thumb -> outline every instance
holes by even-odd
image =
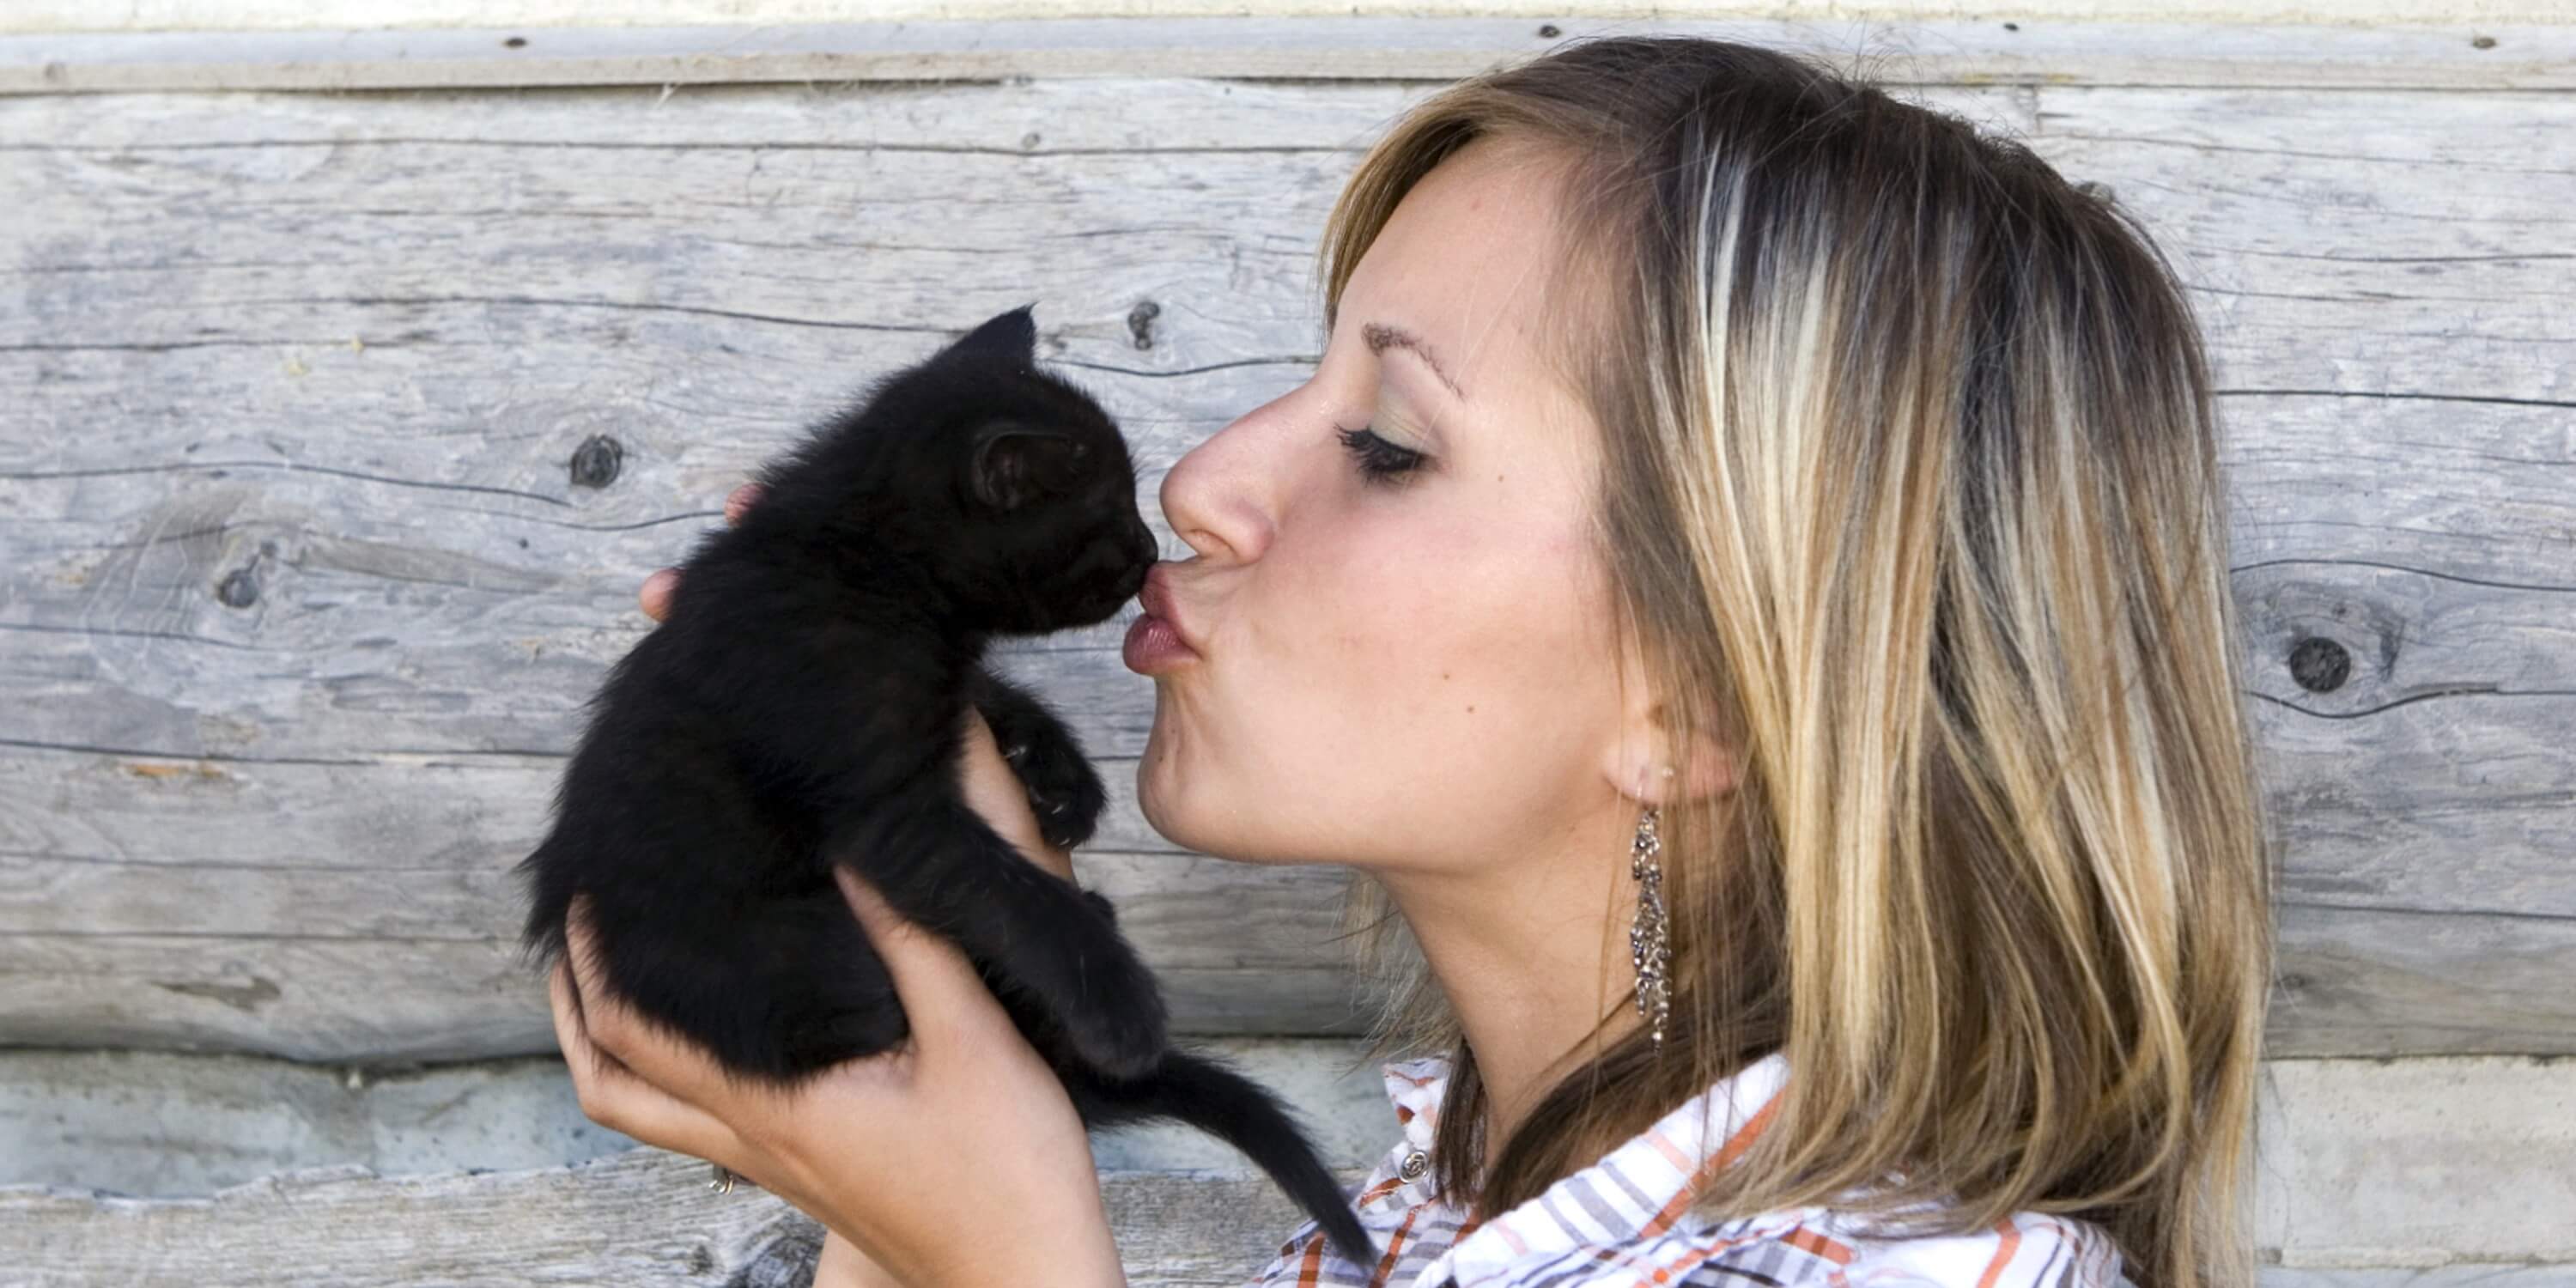
[[[885,965],[917,1044],[925,1033],[953,1033],[960,1018],[972,1014],[974,1006],[997,1007],[974,964],[950,941],[900,914],[874,887],[844,867],[835,864],[835,877],[870,943]]]

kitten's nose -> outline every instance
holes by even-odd
[[[1154,563],[1150,540],[1142,547],[1143,557],[1139,557],[1140,546],[1132,539],[1093,542],[1065,573],[1071,581],[1093,593],[1105,593],[1115,596],[1109,610],[1137,595]]]

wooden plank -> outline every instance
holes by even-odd
[[[1114,17],[741,25],[294,31],[69,32],[0,36],[0,92],[281,89],[318,90],[431,87],[1147,76],[1438,79],[1457,77],[1579,37],[1608,32],[1678,32],[1799,49],[1894,82],[2358,88],[2563,89],[2576,85],[2576,32],[2551,24],[2369,25],[1936,19],[1895,22],[1753,19],[1437,18],[1375,16],[1214,16],[1146,21]]]
[[[0,99],[0,276],[0,727],[0,1033],[10,1040],[260,1051],[315,1060],[492,1057],[548,1048],[536,991],[511,959],[512,863],[534,845],[584,698],[642,628],[633,587],[716,519],[716,498],[832,401],[977,316],[1035,298],[1055,362],[1095,386],[1131,426],[1147,488],[1191,445],[1301,380],[1315,358],[1312,238],[1356,147],[1424,86],[1063,81],[1030,84],[468,94]],[[2142,214],[2206,300],[2228,397],[2240,594],[2257,649],[2253,693],[2286,836],[2281,1052],[2570,1051],[2576,771],[2563,753],[2576,669],[2563,624],[2576,582],[2560,299],[2576,296],[2576,259],[2552,249],[2576,191],[2539,161],[2576,123],[2576,104],[2542,96],[1953,87],[1928,100],[2014,133]],[[1356,1026],[1330,944],[1337,873],[1228,864],[1178,852],[1142,822],[1128,789],[1153,699],[1113,652],[1123,620],[1014,651],[1010,664],[1068,710],[1117,792],[1084,878],[1112,890],[1191,1032],[1335,1032]],[[2329,639],[2354,662],[2344,684],[2314,693],[2289,674],[2290,649]],[[572,485],[565,461],[595,433],[625,444],[623,471],[606,489]]]
[[[428,758],[389,766],[160,761],[55,752],[0,760],[0,981],[0,1011],[15,1042],[255,1051],[313,1060],[475,1058],[550,1050],[541,991],[515,957],[516,887],[506,869],[540,837],[555,762]],[[2385,1051],[2565,1052],[2576,1048],[2576,928],[2544,852],[2514,848],[2506,822],[2473,834],[2492,849],[2454,865],[2400,864],[2366,841],[2381,800],[2328,735],[2319,735],[2310,780],[2288,783],[2281,807],[2302,806],[2284,885],[2282,987],[2271,1038],[2278,1054],[2373,1054]],[[1123,924],[1160,976],[1182,1032],[1215,1034],[1356,1032],[1363,1026],[1333,941],[1342,876],[1332,868],[1233,864],[1176,850],[1152,832],[1132,805],[1132,762],[1112,762],[1111,842],[1160,852],[1081,851],[1080,878],[1120,902]],[[2432,757],[2457,723],[2439,707],[2413,703],[2387,715]],[[2492,768],[2565,766],[2539,748],[2505,748]],[[373,802],[410,797],[441,810],[370,810]],[[2421,838],[2449,849],[2462,824],[2442,823]],[[2292,716],[2290,735],[2326,725]],[[278,818],[311,821],[281,833]]]
[[[2447,1262],[2576,1263],[2576,1101],[2576,1061],[2505,1059],[2433,1059],[2429,1060],[2299,1060],[2267,1062],[2257,1149],[2259,1240],[2288,1264],[2315,1267],[2437,1266]]]
[[[198,1197],[275,1174],[327,1166],[361,1165],[383,1175],[546,1168],[591,1162],[635,1148],[634,1140],[587,1121],[560,1059],[550,1056],[425,1066],[331,1066],[234,1055],[0,1049],[0,1186],[34,1184],[91,1189],[132,1197]],[[1350,1040],[1233,1038],[1200,1042],[1282,1097],[1307,1126],[1318,1151],[1330,1167],[1366,1168],[1386,1152],[1400,1132],[1375,1062],[1360,1061],[1361,1044]],[[1255,1175],[1249,1160],[1211,1136],[1171,1123],[1097,1131],[1090,1144],[1103,1169]],[[15,1246],[0,1227],[0,1247]]]
[[[15,0],[0,18],[0,31],[306,30],[366,27],[424,29],[517,25],[517,29],[727,23],[754,13],[768,24],[834,20],[911,21],[1022,16],[1032,9],[1013,0],[758,0],[747,6],[743,0],[421,0],[390,13],[371,0],[126,0],[108,11],[79,0]],[[1188,18],[1216,15],[1398,15],[1419,12],[1423,6],[1389,0],[1050,0],[1044,11],[1052,16],[1094,18]],[[2162,0],[2153,13],[2216,25],[2309,20],[2320,11],[2311,0]],[[1952,0],[1790,0],[1775,10],[1783,16],[1815,12],[1889,22],[1954,15]],[[2000,19],[2114,19],[2145,10],[2133,0],[2011,0],[1978,11]],[[2421,7],[2404,0],[2339,0],[2332,12],[2341,23],[2403,23],[2420,19]],[[2468,0],[2448,10],[2463,24],[2549,14],[2547,0]],[[1604,10],[1601,4],[1550,7],[1541,0],[1478,0],[1445,8],[1494,16],[1555,17],[1566,8]]]
[[[118,1198],[40,1187],[0,1187],[0,1233],[22,1257],[3,1282],[15,1288],[281,1286],[387,1283],[739,1285],[806,1283],[820,1243],[819,1227],[779,1199],[758,1192],[711,1193],[704,1164],[651,1148],[571,1168],[381,1179],[361,1168],[319,1169],[269,1178],[199,1200]],[[1237,1284],[1266,1264],[1302,1216],[1264,1180],[1188,1173],[1104,1172],[1100,1184],[1129,1282],[1138,1287]],[[2576,1264],[2522,1261],[2429,1267],[2264,1267],[2263,1288],[2541,1288],[2566,1284]],[[1365,1177],[1364,1169],[1339,1172],[1346,1187]]]
[[[2503,1264],[2470,1262],[2430,1268],[2389,1267],[2337,1268],[2262,1267],[2259,1278],[2261,1288],[2563,1288],[2576,1282],[2576,1264]]]
[[[614,1158],[633,1143],[586,1123],[557,1060],[534,1059],[412,1070],[319,1068],[270,1060],[135,1053],[0,1052],[0,1186],[35,1182],[65,1193],[103,1189],[129,1197],[192,1198],[280,1173],[356,1164],[382,1175],[531,1170]],[[2398,1060],[2270,1060],[2263,1073],[2256,1168],[2257,1241],[2271,1260],[2315,1274],[2296,1283],[2337,1283],[2332,1269],[2434,1265],[2452,1260],[2531,1264],[2576,1262],[2565,1216],[2576,1200],[2576,1060],[2430,1058]],[[1310,1128],[1329,1165],[1354,1173],[1376,1162],[1399,1136],[1378,1072],[1355,1041],[1224,1041],[1217,1047],[1288,1100]],[[1170,1126],[1097,1133],[1092,1151],[1105,1172],[1189,1171],[1208,1179],[1254,1175],[1241,1157],[1197,1133]],[[22,1214],[0,1202],[0,1247],[32,1246]]]
[[[567,1284],[758,1285],[804,1283],[819,1247],[819,1227],[779,1199],[755,1191],[715,1194],[705,1186],[706,1164],[657,1150],[643,1149],[573,1168],[380,1179],[362,1168],[320,1169],[270,1178],[199,1200],[129,1200],[29,1187],[0,1188],[0,1228],[13,1252],[0,1280],[14,1288],[71,1288],[75,1285],[330,1288],[352,1283],[447,1283],[554,1288]],[[1132,1171],[1103,1174],[1102,1189],[1130,1282],[1141,1288],[1238,1282],[1266,1262],[1303,1217],[1265,1181]],[[1365,1172],[1351,1169],[1341,1179],[1354,1185]]]
[[[517,956],[518,885],[509,868],[542,838],[558,758],[412,757],[365,763],[174,761],[59,751],[0,756],[0,1013],[10,1043],[248,1050],[315,1060],[472,1058],[550,1050],[540,986]],[[1327,940],[1341,878],[1329,869],[1224,864],[1173,850],[1132,807],[1132,760],[1103,764],[1119,795],[1102,839],[1160,849],[1143,855],[1087,849],[1076,857],[1082,881],[1119,901],[1125,928],[1158,973],[1182,1033],[1353,1032],[1363,1023]],[[1261,926],[1244,926],[1245,908],[1261,909]]]

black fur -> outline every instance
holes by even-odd
[[[1076,386],[1035,368],[1033,323],[1026,307],[997,316],[928,360],[890,375],[758,476],[764,492],[736,527],[707,534],[684,563],[666,621],[611,668],[555,798],[556,825],[522,865],[533,899],[524,934],[540,962],[560,957],[569,902],[583,893],[605,980],[643,1014],[696,1041],[739,1074],[782,1085],[902,1043],[910,1031],[889,978],[831,877],[830,863],[849,865],[906,918],[956,943],[1059,1077],[1088,1127],[1167,1117],[1209,1131],[1244,1152],[1315,1218],[1351,1260],[1373,1265],[1378,1254],[1299,1127],[1269,1092],[1206,1055],[1170,1047],[1158,984],[1115,926],[1110,902],[1035,867],[964,802],[957,771],[966,704],[979,709],[1022,781],[1047,840],[1068,849],[1091,836],[1106,793],[1074,736],[1039,700],[983,667],[988,638],[1051,632],[1105,621],[1138,592],[1158,550],[1136,507],[1134,464],[1116,423]]]

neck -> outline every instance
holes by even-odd
[[[1634,803],[1618,797],[1559,842],[1463,872],[1378,872],[1458,1017],[1485,1091],[1483,1172],[1528,1111],[1557,1081],[1637,1025],[1630,998],[1633,972],[1626,941],[1636,896],[1624,856],[1634,827]]]

